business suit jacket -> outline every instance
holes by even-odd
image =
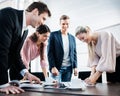
[[[55,67],[59,70],[60,70],[62,63],[64,54],[63,45],[61,33],[60,29],[59,31],[52,32],[50,35],[48,46],[48,59],[50,72],[52,68]],[[69,50],[70,62],[72,66],[72,68],[76,68],[77,67],[77,63],[76,50],[76,44],[75,39],[72,35],[68,33],[69,45]]]
[[[0,84],[3,84],[8,82],[8,77],[7,72],[11,65],[13,66],[13,64],[18,71],[19,73],[22,69],[26,68],[25,67],[22,62],[20,55],[20,50],[22,46],[21,42],[22,40],[21,35],[22,31],[23,17],[23,11],[18,10],[11,8],[5,8],[0,10]]]

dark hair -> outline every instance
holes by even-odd
[[[39,25],[41,26],[37,27],[36,31],[40,33],[38,34],[44,34],[42,33],[50,32],[50,30],[48,26],[44,24],[45,25]]]
[[[45,25],[39,25],[41,26],[37,27],[36,32],[33,33],[30,37],[33,42],[37,42],[38,38],[36,34],[37,31],[39,34],[43,34],[49,32],[50,32],[50,30],[48,26],[44,24]]]
[[[43,34],[49,32],[50,34],[50,30],[48,26],[44,24],[45,25],[39,25],[41,26],[37,27],[36,32],[33,33],[30,37],[30,38],[33,42],[37,42],[38,38],[36,34],[37,31],[39,34]],[[44,47],[44,43],[40,43],[40,57],[42,61],[44,58],[44,49],[43,51]]]
[[[60,17],[60,21],[63,20],[70,19],[69,16],[65,15],[63,15]]]
[[[46,4],[40,1],[38,2],[34,2],[30,5],[28,7],[26,10],[26,11],[30,12],[36,8],[37,8],[39,12],[39,16],[41,13],[47,12],[49,17],[51,16],[51,13]]]

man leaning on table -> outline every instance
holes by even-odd
[[[43,24],[46,19],[51,16],[51,14],[47,6],[47,5],[42,2],[38,1],[40,2],[34,2],[28,7],[26,11],[21,10],[17,10],[9,7],[10,8],[5,8],[0,10],[0,85],[4,84],[8,82],[8,72],[7,74],[8,69],[16,68],[18,72],[20,72],[22,76],[26,76],[26,78],[30,80],[32,83],[32,81],[36,81],[36,83],[40,83],[40,79],[36,77],[29,73],[23,64],[22,59],[21,61],[20,51],[23,44],[25,38],[27,34],[26,32],[26,35],[23,35],[24,32],[23,32],[25,28],[29,25],[30,25],[34,28],[35,28],[40,25]],[[0,92],[3,92],[7,94],[11,93],[14,94],[23,92],[25,91],[19,88],[20,87],[13,86],[10,86],[0,89]]]

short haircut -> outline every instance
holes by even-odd
[[[41,13],[47,12],[49,17],[51,17],[51,13],[46,4],[40,1],[38,2],[34,2],[30,5],[28,7],[26,10],[26,11],[30,12],[36,8],[37,8],[39,12],[39,16]]]
[[[66,15],[62,15],[60,18],[60,22],[62,20],[70,19],[70,17]]]

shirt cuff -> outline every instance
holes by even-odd
[[[29,71],[26,69],[24,69],[20,71],[20,73],[24,78],[25,73]]]

